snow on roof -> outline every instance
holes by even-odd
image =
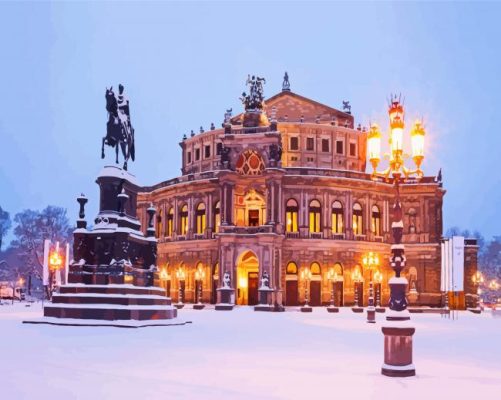
[[[139,185],[135,176],[127,171],[126,171],[119,167],[113,166],[105,166],[100,172],[98,175],[98,179],[100,177],[114,177],[127,180],[129,182],[135,185]]]

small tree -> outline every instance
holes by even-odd
[[[3,239],[7,233],[11,226],[11,222],[10,215],[8,212],[3,210],[1,206],[0,207],[0,250],[1,252],[2,248]]]

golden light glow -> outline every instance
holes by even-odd
[[[308,268],[304,268],[301,272],[301,279],[303,279],[310,280],[312,276],[311,270]]]
[[[381,150],[381,134],[378,125],[374,124],[370,127],[370,131],[368,135],[368,149],[369,159],[374,169],[378,167],[377,166],[381,158],[380,154]]]
[[[198,280],[203,280],[205,277],[205,273],[202,266],[199,266],[196,271],[195,274],[195,279]]]
[[[243,289],[246,289],[248,285],[247,280],[245,277],[240,277],[239,280],[239,287]]]
[[[419,167],[424,157],[424,141],[425,131],[423,126],[421,122],[417,121],[414,126],[411,132],[411,137],[412,155],[415,162],[418,167]]]
[[[169,278],[168,272],[167,272],[166,268],[162,268],[160,274],[160,279],[163,280],[168,280]]]
[[[176,276],[179,281],[180,279],[180,281],[185,279],[185,271],[181,268],[179,268],[176,272]]]
[[[480,284],[484,282],[484,279],[482,273],[479,271],[477,271],[472,277],[472,279],[473,283],[478,284]]]
[[[61,268],[63,261],[61,255],[56,251],[52,251],[49,257],[49,264],[51,269],[56,270],[60,268]]]
[[[353,281],[356,282],[361,282],[363,279],[362,275],[359,269],[360,268],[355,268],[351,275]]]
[[[378,270],[374,273],[374,280],[375,282],[380,283],[382,282],[383,277],[382,273]]]

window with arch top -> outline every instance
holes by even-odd
[[[317,262],[313,262],[310,267],[311,274],[314,275],[321,275],[321,268],[319,263]]]
[[[355,235],[359,235],[363,234],[363,211],[362,207],[359,203],[355,203],[353,206],[352,226],[353,232]]]
[[[290,261],[287,265],[286,270],[286,274],[291,275],[297,275],[298,273],[298,268],[296,264],[297,263],[291,262]]]
[[[163,216],[162,209],[159,209],[157,216],[156,231],[156,237],[159,238],[160,238],[163,232],[162,227],[162,222]]]
[[[332,213],[331,217],[332,221],[332,233],[335,234],[339,234],[343,233],[344,228],[343,225],[343,208],[342,204],[338,201],[334,201],[332,205]]]
[[[202,202],[198,204],[196,211],[196,233],[199,234],[203,234],[206,228],[206,209],[205,204]]]
[[[173,228],[174,214],[174,210],[172,206],[167,213],[166,230],[166,235],[167,237],[171,237],[173,233]]]
[[[214,232],[219,232],[220,225],[221,223],[221,216],[220,205],[220,201],[219,201],[215,204],[214,211]]]
[[[380,236],[382,235],[381,224],[381,214],[379,209],[377,205],[373,205],[371,211],[371,227],[372,233],[376,236]]]
[[[321,205],[319,201],[317,200],[312,200],[309,205],[309,231],[312,233],[317,233],[321,232]]]
[[[188,231],[188,207],[185,203],[185,205],[183,205],[179,213],[179,221],[180,219],[179,226],[179,231],[180,235],[186,235]]]
[[[298,230],[298,205],[295,199],[289,199],[286,204],[286,231],[289,232],[297,232]]]

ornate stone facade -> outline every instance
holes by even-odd
[[[388,279],[394,274],[389,266],[391,215],[394,193],[392,182],[374,181],[366,171],[366,130],[355,125],[352,113],[340,111],[294,93],[288,88],[264,102],[265,118],[255,118],[256,126],[244,126],[245,113],[232,117],[227,114],[222,127],[185,138],[180,144],[182,151],[182,176],[143,189],[138,195],[138,215],[145,230],[147,223],[147,209],[152,203],[157,210],[155,227],[158,240],[158,266],[167,268],[170,278],[166,283],[174,300],[181,295],[188,302],[197,300],[195,269],[204,268],[203,301],[215,303],[224,272],[229,272],[236,304],[256,304],[257,288],[264,271],[269,274],[269,285],[273,290],[271,301],[276,304],[295,305],[304,303],[306,283],[301,272],[308,268],[312,273],[308,288],[309,303],[313,305],[328,304],[333,286],[336,305],[353,305],[357,294],[361,303],[367,304],[369,282],[374,271],[363,270],[362,257],[371,250],[380,255],[382,282],[374,284],[381,304],[387,304],[389,297]],[[410,180],[401,186],[407,266],[403,273],[410,281],[410,304],[439,306],[443,300],[440,291],[440,242],[442,235],[442,207],[445,190],[435,177],[424,177],[420,182]],[[476,269],[476,243],[467,240],[466,259],[466,294],[472,294],[471,275]],[[356,284],[352,277],[358,268],[364,280]],[[336,271],[335,282],[327,280],[330,268]]]

